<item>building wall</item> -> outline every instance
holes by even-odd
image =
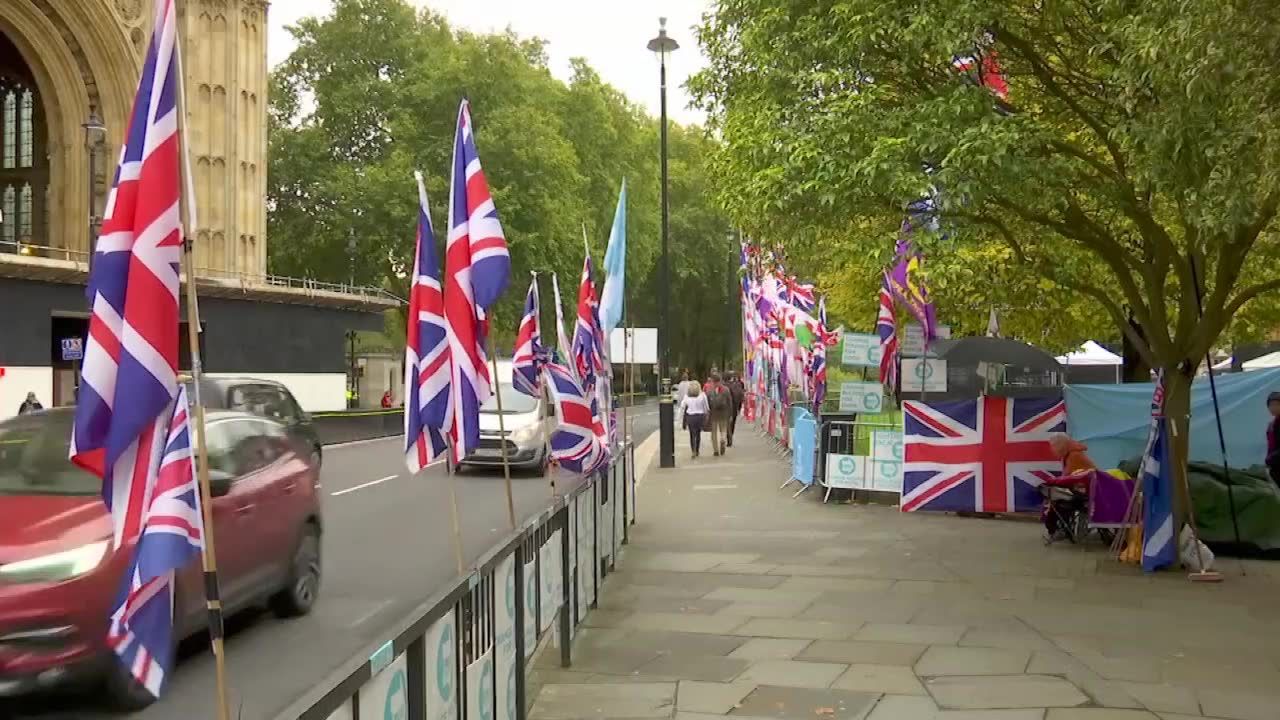
[[[265,0],[186,0],[178,4],[187,101],[186,119],[196,195],[197,266],[203,275],[263,274],[266,268],[265,230],[267,61]],[[100,215],[123,138],[152,21],[152,0],[3,0],[0,4],[0,31],[11,39],[33,71],[48,127],[50,171],[49,184],[49,246],[82,252],[89,248],[89,157],[83,125],[94,108],[106,126],[106,140],[97,151],[94,208]]]

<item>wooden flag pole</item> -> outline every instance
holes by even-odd
[[[201,391],[202,369],[199,340],[200,328],[192,236],[196,226],[196,212],[187,141],[187,114],[180,38],[175,38],[175,51],[178,93],[178,133],[181,150],[180,170],[182,185],[180,189],[180,211],[182,219],[183,241],[182,253],[186,272],[186,297],[194,418],[197,476],[201,501],[203,529],[202,560],[211,649],[215,659],[216,685],[216,719],[229,720],[227,678],[225,656],[223,610],[220,599],[211,493],[205,430],[205,414]]]
[[[491,352],[490,357],[492,372],[492,386],[497,408],[499,431],[499,445],[505,484],[508,514],[511,529],[515,530],[517,525],[514,505],[510,466],[507,453],[505,422],[501,394],[501,384],[499,379],[496,352]],[[487,317],[492,326],[492,314]]]
[[[446,470],[450,499],[451,515],[457,570],[459,576],[464,575],[465,565],[460,527],[460,518],[456,494],[456,467],[453,461],[453,444],[452,439],[446,436]]]

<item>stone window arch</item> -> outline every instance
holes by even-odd
[[[47,196],[49,175],[47,129],[40,97],[29,66],[9,39],[0,32],[0,213],[0,252],[30,252],[29,246],[47,246]]]

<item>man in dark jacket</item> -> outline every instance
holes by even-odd
[[[727,445],[732,448],[734,434],[736,427],[736,420],[742,409],[745,396],[745,385],[739,377],[736,372],[730,372],[727,386],[731,394],[733,405],[731,418],[730,416],[727,437]]]
[[[1272,392],[1268,397],[1267,406],[1272,418],[1267,430],[1267,447],[1266,464],[1273,482],[1280,486],[1280,392]]]

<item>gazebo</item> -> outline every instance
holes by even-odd
[[[1078,384],[1114,382],[1118,384],[1122,381],[1123,358],[1092,340],[1088,340],[1077,351],[1055,358],[1064,368],[1069,382]]]

